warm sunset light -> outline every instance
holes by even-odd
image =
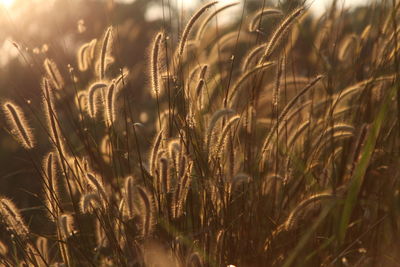
[[[11,7],[14,2],[14,0],[0,0],[0,5],[2,5],[6,7]]]
[[[53,266],[191,267],[326,266],[399,267],[400,252],[400,0],[0,0],[0,266],[48,267]]]

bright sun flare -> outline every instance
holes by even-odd
[[[8,7],[9,7],[13,4],[14,0],[0,0],[0,4],[5,6]]]

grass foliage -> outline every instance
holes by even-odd
[[[362,28],[352,28],[347,13],[334,4],[324,15],[315,19],[303,5],[292,9],[261,6],[255,13],[241,18],[240,23],[216,25],[218,14],[236,4],[221,5],[216,1],[205,4],[188,21],[178,39],[166,28],[155,34],[149,49],[149,62],[140,69],[129,70],[118,65],[118,26],[110,26],[98,39],[90,40],[77,51],[77,63],[68,66],[68,74],[58,69],[66,69],[63,63],[46,58],[43,64],[42,101],[40,105],[22,105],[7,100],[3,105],[9,132],[20,143],[40,177],[42,206],[52,227],[45,232],[30,231],[28,222],[9,198],[0,197],[1,227],[10,235],[0,243],[0,263],[6,266],[224,266],[231,264],[240,266],[397,266],[399,259],[400,197],[399,193],[400,111],[399,2],[389,1],[363,8]],[[130,86],[138,79],[143,79],[144,72],[149,85],[142,89],[149,104],[138,103]],[[91,75],[90,83],[82,82],[81,75]],[[43,156],[37,147],[50,147]]]

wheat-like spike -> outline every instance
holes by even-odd
[[[293,98],[290,100],[282,111],[278,119],[273,126],[270,131],[266,138],[262,147],[262,156],[264,157],[267,150],[269,150],[270,140],[271,142],[272,138],[276,132],[276,128],[278,127],[280,123],[283,123],[290,109],[291,109],[301,96],[302,96],[310,89],[319,81],[324,77],[320,75],[314,79],[304,88]]]
[[[5,245],[1,240],[0,242],[0,256],[1,256],[5,257],[9,250],[7,245]]]
[[[206,65],[196,64],[191,70],[189,74],[187,79],[186,84],[189,85],[191,81],[194,81],[201,78],[199,78],[201,70],[206,66],[209,66],[205,64]],[[198,75],[197,76],[197,77],[194,76]]]
[[[258,72],[274,65],[276,63],[272,62],[268,62],[258,65],[250,70],[249,70],[241,75],[232,87],[228,96],[228,103],[231,103],[231,106],[235,101],[232,102],[233,97],[235,96],[237,97],[239,89],[245,81],[251,77],[254,74],[258,73]]]
[[[205,142],[207,150],[208,152],[209,150],[210,144],[213,132],[214,129],[218,121],[225,116],[231,115],[235,113],[236,112],[232,109],[220,109],[213,114],[211,118],[206,131]]]
[[[100,52],[100,57],[98,62],[99,66],[99,76],[100,80],[104,80],[105,78],[105,74],[107,62],[106,62],[108,57],[110,56],[111,50],[111,43],[110,39],[112,38],[112,34],[113,30],[112,26],[111,26],[107,28],[107,29],[104,36]]]
[[[394,75],[388,75],[386,76],[382,76],[375,78],[368,79],[360,82],[352,86],[346,88],[342,91],[338,93],[333,96],[334,98],[331,109],[330,108],[330,113],[334,110],[340,101],[347,96],[360,90],[365,88],[369,85],[371,85],[375,83],[387,81],[390,82],[394,81],[395,77]]]
[[[260,22],[261,18],[264,18],[272,16],[279,16],[283,15],[282,11],[278,9],[270,8],[265,8],[257,11],[252,17],[249,23],[249,27],[248,28],[249,32],[256,32]]]
[[[40,255],[37,255],[36,260],[40,263],[39,266],[47,266],[50,261],[49,252],[48,239],[40,236],[41,237],[38,237],[36,241],[36,245],[37,251]]]
[[[257,46],[250,50],[243,59],[241,66],[241,70],[242,72],[246,72],[249,69],[250,65],[250,64],[257,55],[264,50],[267,45],[268,44],[264,43]]]
[[[221,151],[228,133],[233,125],[240,120],[240,116],[238,115],[236,115],[229,120],[224,127],[219,137],[216,148],[215,149],[215,155],[220,156]]]
[[[63,213],[65,214],[61,214],[58,218],[58,222],[61,234],[61,237],[65,240],[69,238],[73,232],[74,230],[74,226],[73,228],[74,221],[73,217],[69,214]]]
[[[181,143],[179,139],[172,139],[168,144],[168,155],[170,159],[175,160],[177,159],[177,155],[181,150]]]
[[[74,182],[70,184],[72,185],[76,185],[76,189],[81,193],[82,189],[87,187],[88,182],[87,181],[85,177],[86,172],[88,172],[88,164],[86,158],[80,159],[76,157],[69,157],[68,164],[68,166],[70,166],[69,170],[71,171],[71,175],[74,179],[70,182]]]
[[[209,8],[218,3],[218,1],[215,1],[208,3],[201,7],[189,20],[185,27],[183,32],[179,43],[177,52],[177,56],[180,57],[183,55],[189,35],[195,23],[205,11],[207,11]]]
[[[160,130],[157,135],[153,143],[153,144],[150,155],[149,164],[150,171],[150,175],[155,176],[155,171],[156,167],[157,157],[160,147],[162,140],[163,134],[163,130]]]
[[[334,111],[333,116],[333,118],[339,118],[341,116],[346,114],[353,109],[354,109],[354,106],[350,105],[346,107],[344,107],[336,111]]]
[[[126,78],[128,77],[129,73],[129,71],[125,68],[124,68],[120,70],[120,74],[121,73],[115,80],[115,85],[117,93],[120,89],[122,89],[126,84]]]
[[[87,61],[87,62],[91,62],[93,59],[94,61],[96,50],[97,39],[95,38],[91,40],[89,44],[90,44],[90,47],[88,53],[86,53]]]
[[[186,171],[187,165],[187,159],[186,155],[182,154],[179,159],[176,165],[177,172],[177,180],[172,191],[173,195],[172,196],[172,201],[171,206],[172,216],[175,216],[177,201],[178,201],[181,189],[183,179]]]
[[[109,163],[111,162],[112,154],[112,144],[111,144],[109,135],[105,135],[102,139],[100,145],[100,150],[102,157],[104,161],[104,162]]]
[[[208,66],[206,63],[201,69],[199,74],[199,78],[200,80],[198,84],[197,83],[197,88],[196,92],[197,96],[201,96],[199,98],[200,105],[200,108],[203,109],[204,107],[204,94],[202,94],[202,90],[203,90],[206,78],[207,70],[208,70]],[[201,82],[202,81],[204,82]]]
[[[159,58],[161,47],[162,42],[164,38],[164,34],[161,30],[160,32],[158,32],[154,39],[152,47],[150,65],[150,73],[151,77],[152,92],[155,97],[158,97],[160,92],[160,73]]]
[[[10,199],[1,196],[0,201],[0,216],[5,224],[7,225],[8,229],[16,233],[20,238],[24,238],[24,239],[28,236],[29,232],[29,230],[22,218],[18,209],[15,205]]]
[[[108,199],[105,188],[102,182],[93,174],[88,172],[86,175],[87,180],[89,183],[90,187],[98,193],[102,202],[103,206],[106,206],[107,200]]]
[[[308,205],[324,200],[333,200],[337,198],[336,196],[329,193],[319,193],[321,194],[316,194],[309,197],[298,204],[290,213],[288,217],[284,223],[284,229],[287,231],[293,228],[293,227],[297,221],[298,217],[300,214],[300,212],[304,210]]]
[[[106,96],[105,108],[105,112],[106,124],[109,126],[113,125],[113,124],[115,120],[115,104],[116,92],[115,83],[113,80],[109,85],[107,89]]]
[[[396,56],[397,55],[399,54],[400,50],[400,44],[397,44],[397,48],[396,46],[389,55],[388,57],[388,61],[392,61]]]
[[[253,105],[249,105],[248,110],[247,108],[246,114],[244,117],[244,126],[247,132],[247,133],[251,133],[253,130],[254,123],[255,119],[256,112],[254,107]]]
[[[56,120],[56,115],[54,107],[54,101],[50,86],[48,81],[45,77],[42,82],[43,98],[44,98],[43,102],[45,106],[45,113],[47,118],[49,130],[50,130],[50,134],[51,140],[57,149],[59,153],[60,154],[65,155],[64,145],[62,144],[61,140],[61,136],[60,130],[58,124]]]
[[[53,222],[57,219],[59,212],[59,194],[58,185],[56,177],[55,159],[54,158],[53,152],[49,152],[43,161],[43,168],[45,173],[44,180],[44,185],[45,203],[47,210],[49,213],[49,217]]]
[[[200,79],[204,79],[205,81],[206,77],[206,76],[209,66],[208,64],[205,64],[202,66],[201,67],[198,78]]]
[[[162,187],[162,193],[165,194],[169,193],[170,189],[171,177],[171,173],[169,170],[169,162],[167,158],[163,157],[162,156],[159,160],[159,172],[160,180]]]
[[[339,123],[332,126],[325,130],[315,142],[315,144],[318,144],[321,140],[325,138],[328,138],[333,134],[331,133],[345,131],[354,132],[355,130],[353,126],[342,123]]]
[[[203,89],[205,84],[205,80],[204,79],[200,79],[198,82],[198,83],[195,89],[195,93],[196,97],[201,99],[201,97],[202,89]]]
[[[64,84],[64,81],[61,75],[57,66],[53,60],[46,58],[44,61],[44,67],[47,74],[54,88],[59,90],[63,88]]]
[[[91,43],[90,42],[82,45],[81,46],[78,50],[77,55],[78,69],[83,72],[84,70],[85,72],[88,68],[88,58],[87,54],[89,53],[89,48],[90,50]]]
[[[343,39],[339,48],[338,55],[339,60],[343,61],[351,57],[349,54],[349,49],[351,48],[355,49],[356,47],[357,42],[359,42],[359,38],[358,36],[354,34],[350,34]]]
[[[137,193],[138,191],[139,198],[142,204],[141,213],[142,229],[142,233],[143,237],[147,237],[148,236],[152,233],[154,225],[154,206],[152,197],[148,191],[139,185],[137,188]]]
[[[208,65],[206,64],[202,65],[198,64],[192,68],[186,80],[185,87],[185,92],[184,94],[186,98],[187,98],[191,97],[190,92],[192,81],[196,81],[201,79],[205,79],[206,74],[208,67]]]
[[[263,55],[259,61],[259,64],[267,60],[267,59],[271,54],[273,50],[278,44],[282,38],[283,35],[287,32],[289,28],[292,24],[298,17],[304,13],[305,9],[304,7],[301,7],[296,9],[283,20],[279,26],[274,32],[271,37],[267,45]]]
[[[9,101],[3,105],[4,112],[7,118],[11,125],[12,132],[17,139],[17,140],[24,148],[28,149],[32,149],[35,143],[33,135],[22,110],[15,104]]]
[[[186,159],[184,166],[183,165],[181,166],[183,171],[180,174],[178,178],[177,188],[176,189],[173,196],[172,209],[173,210],[172,215],[175,218],[179,218],[183,213],[184,207],[190,186],[192,177],[191,175],[192,171],[193,164],[187,160]]]
[[[97,109],[96,104],[95,96],[96,92],[97,92],[102,89],[107,88],[108,84],[104,82],[96,82],[92,84],[91,84],[87,90],[88,90],[87,94],[87,98],[88,104],[87,104],[89,116],[93,118],[96,116]]]
[[[310,125],[310,120],[307,120],[299,126],[298,127],[296,131],[291,135],[289,136],[288,141],[288,145],[287,145],[290,150],[291,150],[293,145],[299,137],[307,127],[311,126]]]
[[[319,153],[325,145],[331,143],[333,138],[333,140],[336,140],[354,136],[354,131],[355,133],[354,127],[347,125],[343,124],[339,124],[332,127],[331,127],[324,132],[318,139],[311,151],[313,151],[313,155],[318,155]]]
[[[276,111],[277,112],[278,112],[279,104],[280,88],[281,82],[281,78],[283,71],[285,67],[285,58],[283,58],[279,60],[276,77],[274,90],[273,91],[273,96],[272,103]]]
[[[212,115],[209,123],[208,124],[208,125],[205,138],[206,147],[207,151],[210,151],[210,145],[213,134],[214,129],[217,124],[217,122],[225,116],[228,116],[233,114],[236,112],[232,109],[222,109],[218,110]]]
[[[360,41],[362,42],[366,42],[369,37],[371,32],[372,26],[371,24],[368,24],[364,29],[360,36]]]
[[[85,91],[79,91],[75,96],[75,103],[78,111],[80,112],[81,110],[85,110],[89,109],[87,107],[88,100],[87,99],[87,92]],[[82,118],[81,114],[79,114],[81,117]]]
[[[228,135],[226,143],[227,145],[227,159],[226,168],[228,171],[228,176],[231,177],[232,177],[235,171],[235,168],[237,161],[235,161],[235,154],[234,139],[234,135],[231,131]]]
[[[238,2],[234,2],[225,5],[215,10],[206,17],[202,22],[197,31],[195,41],[196,39],[198,43],[199,42],[201,41],[204,34],[207,26],[210,21],[219,13],[231,7],[235,6],[239,4]]]
[[[81,198],[81,199],[79,203],[80,209],[83,214],[88,213],[94,213],[96,209],[100,209],[104,208],[103,203],[101,200],[101,199],[97,193],[85,193]]]
[[[129,176],[125,179],[124,188],[124,197],[125,209],[128,216],[128,219],[132,219],[135,215],[135,204],[136,182],[133,176]]]
[[[170,170],[171,174],[170,175],[172,179],[172,175],[177,175],[179,167],[179,162],[181,158],[183,155],[183,150],[182,146],[181,141],[180,139],[172,139],[168,144],[168,156],[170,160],[172,166],[170,166]],[[171,183],[170,188],[171,188],[175,185],[173,185]]]

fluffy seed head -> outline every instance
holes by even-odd
[[[234,110],[230,109],[220,109],[213,114],[208,125],[207,131],[206,132],[207,134],[205,140],[206,145],[208,151],[210,144],[211,140],[213,131],[218,121],[225,116],[227,116],[231,115],[235,113]]]
[[[214,1],[206,4],[197,11],[190,19],[186,25],[184,31],[183,31],[181,39],[179,43],[177,52],[177,56],[181,57],[182,56],[188,40],[189,35],[195,23],[205,11],[207,11],[209,8],[218,3],[218,1]]]
[[[103,82],[94,82],[96,83],[92,83],[87,90],[87,99],[88,103],[87,104],[89,116],[93,118],[96,116],[96,113],[98,109],[98,101],[96,101],[96,93],[106,88],[107,88],[107,83]]]
[[[111,58],[111,50],[112,36],[113,28],[110,26],[105,32],[102,44],[98,61],[98,68],[99,68],[98,72],[100,80],[104,80],[107,64],[107,58]]]
[[[77,56],[78,67],[81,72],[86,71],[88,68],[87,53],[89,53],[90,45],[90,43],[85,43],[78,49]]]
[[[114,123],[115,119],[115,112],[116,114],[115,106],[116,90],[114,81],[108,86],[106,95],[105,112],[106,122],[108,126],[110,126]]]
[[[158,32],[154,39],[152,47],[151,55],[150,68],[151,82],[153,95],[157,97],[159,97],[158,96],[160,92],[160,75],[159,56],[162,42],[164,37],[164,33],[162,32]]]
[[[261,59],[260,58],[259,64],[265,61],[272,54],[273,50],[278,44],[282,39],[283,35],[288,31],[290,27],[297,18],[303,14],[304,14],[305,8],[301,7],[296,9],[285,18],[274,32],[271,37],[265,50],[264,54]]]
[[[64,146],[61,139],[61,131],[58,124],[56,112],[54,108],[54,99],[49,82],[47,78],[43,78],[42,83],[43,99],[43,103],[45,107],[45,114],[47,119],[49,131],[50,133],[51,141],[53,144],[57,149],[59,153],[65,155],[65,151]]]
[[[124,190],[124,196],[125,208],[128,218],[131,219],[135,216],[135,210],[136,206],[135,202],[136,188],[136,182],[134,178],[135,177],[130,176],[125,179]]]
[[[100,198],[104,206],[106,205],[108,197],[107,196],[104,185],[103,184],[95,175],[91,173],[87,173],[86,177],[88,182],[88,183],[92,189],[96,191]]]
[[[278,16],[282,15],[282,11],[277,9],[271,8],[265,8],[257,11],[253,16],[249,24],[249,30],[250,32],[254,32],[258,30],[257,29],[261,19],[264,18],[272,16]]]
[[[34,138],[30,128],[21,109],[15,104],[9,101],[3,105],[3,109],[8,120],[10,125],[12,134],[16,137],[17,141],[26,149],[32,149],[34,146]]]
[[[147,190],[140,186],[137,187],[138,197],[141,204],[140,214],[141,220],[141,228],[143,237],[146,237],[152,233],[154,226],[155,221],[154,214],[154,206],[153,199],[151,195]]]
[[[202,22],[197,31],[195,40],[196,39],[199,43],[200,42],[205,32],[207,26],[210,21],[219,13],[229,8],[239,4],[238,2],[234,2],[223,6],[210,13]]]
[[[1,199],[0,197],[0,216],[6,225],[8,229],[14,232],[19,236],[22,238],[26,238],[28,236],[29,232],[28,228],[22,218],[19,211],[12,201],[6,198],[2,197]]]
[[[94,193],[87,193],[82,196],[79,205],[80,203],[80,209],[82,213],[95,213],[93,212],[97,209],[103,208],[102,202],[98,194]]]
[[[47,76],[53,87],[58,90],[62,89],[64,85],[64,81],[57,66],[53,60],[46,58],[44,62],[44,67],[47,74]]]
[[[53,152],[49,152],[45,157],[43,161],[44,179],[44,183],[43,187],[45,199],[45,203],[48,213],[49,211],[49,216],[53,221],[57,218],[59,211],[59,193],[57,180],[56,175],[55,160]]]

